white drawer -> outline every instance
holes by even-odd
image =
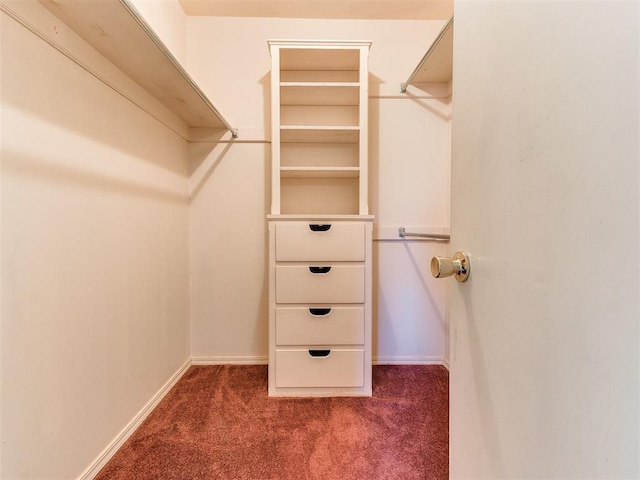
[[[364,351],[360,349],[331,349],[329,355],[314,357],[309,352],[326,353],[326,351],[294,350],[276,350],[275,370],[276,387],[362,387],[364,383]]]
[[[316,224],[304,222],[275,224],[275,251],[276,261],[365,261],[365,224],[352,224],[332,223]]]
[[[350,345],[364,344],[364,307],[338,307],[332,306],[330,307],[306,307],[276,308],[275,320],[276,340],[276,345]]]
[[[365,299],[365,270],[363,265],[277,265],[275,271],[276,303],[363,303]]]

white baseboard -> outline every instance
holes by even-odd
[[[268,364],[268,356],[202,356],[200,357],[192,357],[192,365],[222,365],[226,364],[235,365],[264,365]]]
[[[193,362],[189,358],[161,388],[152,398],[117,436],[85,471],[79,478],[79,480],[89,480],[93,479],[126,441],[134,432],[184,374]]]
[[[373,358],[372,363],[375,365],[443,365],[444,361],[442,357],[418,356],[380,356]]]
[[[450,364],[449,359],[444,358],[442,365],[449,371],[450,371]]]

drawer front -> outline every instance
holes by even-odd
[[[364,344],[364,307],[337,307],[333,307],[276,308],[275,320],[276,340],[276,345],[353,345]]]
[[[363,303],[365,299],[365,270],[363,265],[315,265],[311,266],[303,265],[278,265],[275,270],[276,303]]]
[[[293,387],[362,387],[364,383],[364,351],[360,349],[332,349],[327,356],[312,356],[309,350],[276,350],[275,370],[276,386],[280,388]],[[327,351],[312,351],[323,355]]]
[[[276,261],[365,261],[365,224],[342,224],[338,223],[314,224],[300,222],[296,223],[276,224],[275,231],[275,251]]]

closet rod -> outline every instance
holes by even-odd
[[[411,74],[405,83],[401,84],[401,93],[405,93],[408,87],[412,82],[415,77],[423,68],[425,64],[428,60],[437,47],[439,43],[448,31],[453,25],[454,17],[452,16],[445,25],[440,32],[428,50],[423,57],[418,65]]]
[[[405,227],[399,227],[398,232],[398,236],[401,238],[414,237],[437,240],[450,240],[450,235],[446,234],[437,234],[415,233],[406,232]]]

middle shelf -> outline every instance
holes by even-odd
[[[280,128],[280,140],[284,143],[338,143],[357,144],[359,140],[360,126],[330,126],[308,125],[282,125]]]
[[[309,178],[357,178],[361,170],[357,167],[280,167],[281,177],[288,178],[300,177]]]
[[[281,105],[303,105],[307,106],[322,105],[340,105],[357,106],[359,103],[359,82],[280,82],[280,97]]]

